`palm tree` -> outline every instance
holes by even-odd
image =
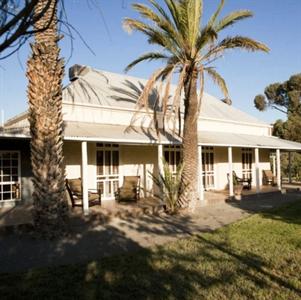
[[[198,155],[197,146],[198,142],[197,131],[197,117],[200,109],[204,86],[204,73],[208,74],[221,89],[226,98],[229,98],[228,91],[225,81],[211,64],[220,57],[228,50],[238,48],[250,51],[263,51],[268,53],[269,49],[264,44],[244,36],[227,37],[221,40],[219,38],[219,33],[224,29],[241,20],[251,17],[253,12],[246,10],[240,10],[232,12],[219,20],[225,1],[221,0],[219,6],[206,25],[202,25],[203,11],[203,0],[164,0],[166,8],[162,7],[156,0],[148,0],[149,6],[137,3],[132,6],[140,15],[141,19],[126,18],[123,23],[128,32],[137,31],[146,35],[149,43],[159,46],[162,50],[147,53],[142,55],[127,66],[126,72],[142,61],[161,60],[166,64],[151,75],[138,101],[138,107],[145,107],[147,102],[148,94],[158,80],[165,82],[165,91],[161,100],[163,107],[163,112],[166,116],[170,84],[173,73],[178,72],[178,81],[176,90],[169,113],[177,115],[180,105],[182,89],[184,92],[184,117],[183,140],[183,153],[184,169],[182,175],[182,183],[188,186],[187,191],[181,198],[179,203],[183,206],[189,205],[194,208],[198,195],[197,189],[198,183]],[[198,83],[200,90],[199,96],[197,92]]]
[[[34,207],[33,214],[34,224],[38,233],[45,237],[52,238],[62,234],[65,230],[68,212],[68,207],[64,197],[65,193],[65,183],[64,185],[65,172],[63,164],[63,140],[62,136],[63,130],[62,107],[62,81],[64,69],[64,64],[63,60],[59,58],[60,52],[58,45],[59,38],[57,28],[57,0],[48,0],[40,0],[36,6],[35,13],[38,14],[48,5],[48,7],[41,19],[35,23],[35,42],[31,45],[32,51],[32,55],[28,62],[27,76],[29,81],[28,88],[29,110],[29,117],[31,136],[31,160],[33,175],[34,190],[33,195]]]

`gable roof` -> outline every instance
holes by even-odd
[[[63,95],[64,102],[68,102],[97,105],[130,109],[134,109],[140,94],[147,81],[147,80],[131,76],[99,70],[84,66],[76,66],[82,68],[73,81],[64,88]],[[200,115],[200,119],[211,119],[244,124],[253,124],[270,127],[270,125],[234,107],[229,105],[204,92]],[[149,100],[149,105],[153,107],[159,87],[152,91]],[[175,93],[176,85],[171,85],[171,95]]]

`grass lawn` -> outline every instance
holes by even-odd
[[[301,299],[301,202],[265,214],[256,215],[211,233],[207,233],[181,240],[148,250],[144,250],[137,253],[122,255],[91,262],[85,265],[64,266],[53,268],[32,270],[25,273],[0,275],[0,299],[144,299]]]

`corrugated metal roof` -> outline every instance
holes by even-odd
[[[181,139],[171,133],[165,133],[160,132],[160,138],[158,138],[156,133],[153,129],[149,129],[137,127],[132,127],[132,129],[128,131],[126,126],[116,125],[110,125],[86,123],[74,122],[67,122],[65,130],[65,140],[84,140],[112,142],[137,143],[157,143],[159,142],[165,144],[176,143],[180,143]],[[199,131],[198,136],[199,144],[211,146],[224,146],[260,148],[294,150],[301,150],[301,143],[293,142],[270,136],[265,136],[238,134],[221,132]]]
[[[92,69],[91,67],[85,67],[89,70],[85,74],[66,86],[63,93],[63,98],[65,102],[84,103],[116,107],[129,108],[134,109],[138,98],[147,80],[126,75],[113,73],[99,70]],[[208,94],[204,93],[201,109],[200,117],[202,118],[219,119],[225,121],[229,121],[241,123],[250,123],[265,126],[271,126],[250,115],[224,103],[223,102]],[[159,89],[158,88],[153,90],[149,98],[149,102],[152,107]],[[171,95],[175,93],[176,86],[172,84],[171,91]]]
[[[262,148],[274,149],[293,150],[297,150],[297,151],[301,150],[301,143],[294,142],[285,140],[272,136],[262,136],[254,135],[240,134],[221,132],[216,132],[202,131],[198,133],[199,143],[203,145],[218,146],[248,147],[253,148],[257,148],[255,147]]]
[[[156,143],[159,141],[166,144],[169,143],[180,143],[180,140],[175,136],[170,133],[164,133],[160,132],[158,136],[155,130],[151,128],[135,127],[130,128],[126,126],[105,124],[97,124],[77,122],[65,122],[65,131],[64,135],[66,140],[86,140],[97,141],[110,142],[133,143],[144,143],[142,144]]]
[[[133,127],[129,130],[128,126],[89,123],[77,122],[65,122],[64,140],[104,142],[111,142],[133,144],[152,144],[156,143],[169,144],[177,144],[181,143],[181,139],[177,136],[172,134],[171,132],[167,133],[160,132],[160,136],[159,139],[155,130],[149,128]],[[298,143],[281,139],[276,137],[229,133],[225,132],[199,131],[198,135],[199,143],[200,145],[209,146],[223,146],[259,148],[275,149],[292,150],[301,151],[301,143]],[[0,137],[29,138],[29,128],[14,128],[0,132]]]

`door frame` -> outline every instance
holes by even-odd
[[[114,194],[117,189],[119,185],[120,177],[120,149],[119,144],[113,143],[97,143],[96,146],[96,184],[97,188],[101,185],[102,195],[102,200],[111,200],[115,198]],[[118,152],[117,161],[117,173],[114,173],[113,155],[113,151]],[[103,165],[98,164],[98,152],[102,152]],[[110,164],[106,165],[106,152],[110,151]],[[103,175],[98,174],[98,167],[103,166]],[[106,174],[106,166],[108,166],[109,170],[109,174]],[[106,190],[109,186],[109,191]]]
[[[215,164],[215,148],[212,146],[202,146],[202,162],[199,163],[202,163],[202,174],[203,186],[205,190],[214,190],[215,188]],[[208,171],[207,171],[205,167],[207,164],[207,158],[211,156],[206,155],[208,154],[212,154],[212,170]],[[213,184],[211,185],[207,185],[206,182],[207,181],[206,179],[208,178],[211,177],[213,181]],[[207,165],[210,165],[210,161],[209,164]],[[204,165],[203,163],[204,161]]]

